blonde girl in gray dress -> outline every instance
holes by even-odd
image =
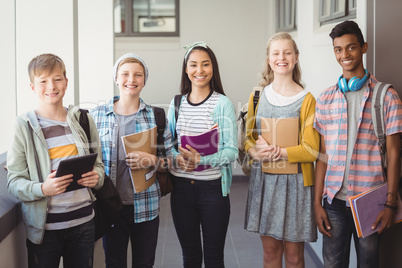
[[[245,221],[245,229],[260,234],[263,248],[263,259],[264,267],[282,267],[282,256],[285,256],[286,267],[304,267],[304,242],[314,242],[317,238],[317,234],[312,203],[314,176],[314,162],[317,158],[319,147],[319,136],[313,127],[315,107],[315,99],[312,94],[306,91],[301,83],[301,73],[299,65],[299,52],[296,44],[290,35],[286,33],[277,33],[268,41],[267,50],[266,67],[262,74],[263,78],[260,84],[264,89],[262,93],[255,114],[252,103],[254,96],[250,96],[246,137],[245,150],[250,154],[254,161],[250,180]],[[261,135],[261,118],[292,118],[299,117],[299,140],[298,145],[284,148],[269,144]],[[276,174],[266,173],[261,170],[261,162],[276,161],[283,158],[291,163],[297,163],[299,172],[295,174]]]

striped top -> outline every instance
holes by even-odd
[[[203,133],[209,129],[215,124],[211,116],[214,109],[220,96],[219,93],[212,91],[211,93],[203,102],[195,104],[191,103],[188,99],[188,95],[185,95],[181,104],[180,107],[176,129],[177,135],[179,138],[181,133],[193,135]],[[171,171],[172,174],[176,176],[199,180],[213,180],[221,177],[220,166],[213,167],[200,171],[195,171],[187,172],[174,165]],[[178,144],[180,147],[180,139],[178,139]]]
[[[49,198],[49,206],[45,228],[47,230],[57,230],[64,229],[80,225],[92,219],[94,215],[91,198],[87,188],[82,188],[77,190],[66,192]],[[67,123],[53,120],[37,116],[40,125],[48,146],[52,172],[57,170],[60,161],[78,156],[78,151],[70,128]]]
[[[336,84],[322,92],[317,100],[316,107],[316,116],[314,124],[314,128],[321,134],[325,141],[325,147],[328,159],[323,195],[331,203],[336,193],[341,189],[345,171],[347,152],[348,109],[344,95]],[[353,150],[348,177],[347,194],[346,198],[359,194],[367,190],[384,182],[381,163],[381,157],[378,144],[378,140],[374,132],[371,111],[372,93],[377,81],[371,74],[361,103],[360,112],[357,129],[357,135]],[[386,135],[390,135],[402,132],[402,111],[401,102],[395,90],[391,88],[387,91],[384,104],[384,118],[386,125]]]

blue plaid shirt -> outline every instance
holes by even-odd
[[[99,134],[102,147],[102,155],[106,173],[116,185],[117,175],[117,164],[118,154],[117,149],[118,139],[122,139],[118,134],[118,121],[114,112],[114,103],[119,100],[119,96],[116,96],[106,104],[97,107],[90,112],[96,124]],[[139,193],[134,193],[134,222],[138,223],[151,220],[155,218],[159,215],[159,208],[160,190],[158,180],[150,187],[144,191]],[[147,130],[156,126],[153,110],[152,110],[151,106],[145,104],[141,98],[140,100],[140,105],[136,119],[135,133],[141,132]],[[167,155],[171,154],[171,134],[166,120],[166,126],[164,134],[164,141]]]

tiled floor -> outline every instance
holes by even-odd
[[[245,205],[247,195],[248,181],[243,179],[235,179],[232,184],[230,197],[231,205],[231,217],[226,241],[225,252],[225,266],[228,268],[247,268],[262,267],[262,251],[260,239],[258,235],[245,231],[243,228]],[[163,197],[161,200],[161,207],[160,222],[159,237],[154,268],[171,268],[182,267],[182,261],[181,250],[173,224],[170,212],[170,197]],[[305,255],[306,262],[305,267],[312,268],[317,268],[306,250]]]

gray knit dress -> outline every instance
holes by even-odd
[[[317,240],[317,230],[315,222],[312,199],[313,193],[313,186],[304,187],[303,173],[295,174],[270,174],[262,172],[260,163],[254,162],[250,179],[245,219],[245,229],[251,232],[258,233],[263,236],[269,236],[279,240],[283,240],[293,242],[313,242]],[[256,126],[260,135],[261,133],[261,118],[284,118],[299,117],[302,104],[305,96],[290,104],[285,106],[277,106],[270,104],[266,97],[266,94],[262,94],[258,107],[256,118]]]

